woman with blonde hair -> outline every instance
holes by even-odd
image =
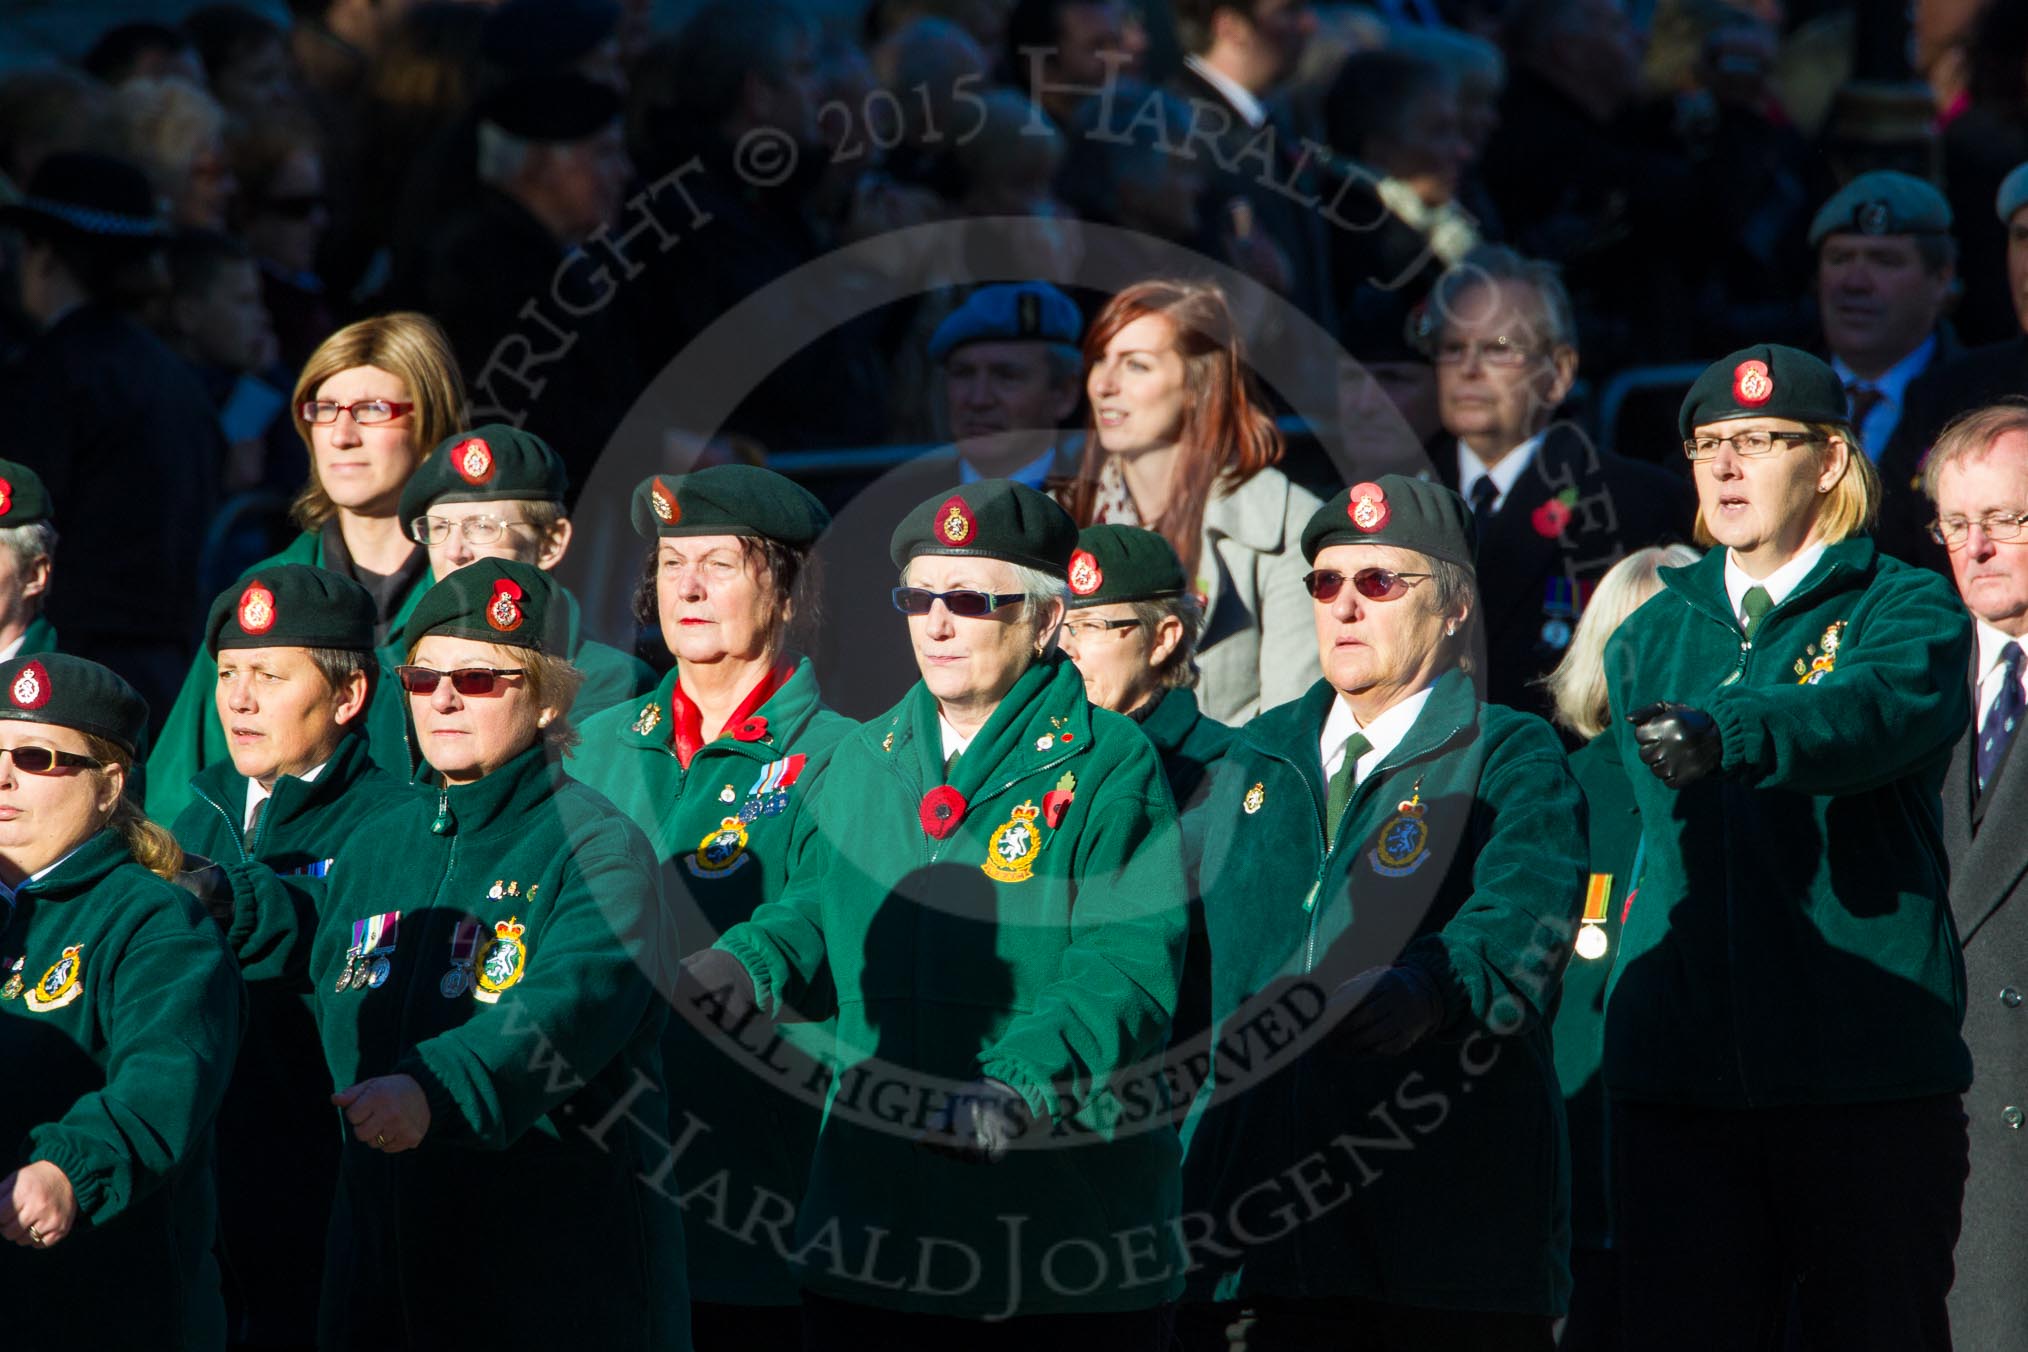
[[[303,368],[294,393],[297,429],[309,452],[309,478],[290,511],[303,533],[282,552],[253,566],[249,574],[274,564],[299,563],[330,569],[364,586],[377,603],[376,639],[384,653],[401,647],[405,622],[429,583],[427,553],[404,532],[399,510],[403,488],[429,451],[463,425],[467,400],[455,357],[436,322],[416,312],[394,312],[349,324],[323,341]],[[199,769],[228,756],[213,697],[216,668],[208,653],[198,654],[148,760],[147,804],[152,816],[172,820],[191,800],[189,780]],[[374,761],[405,779],[411,769],[398,700],[392,697],[391,682],[381,682],[368,722]]]
[[[1576,1349],[1618,1347],[1618,1289],[1609,1237],[1604,1093],[1600,1078],[1605,994],[1623,908],[1637,886],[1640,822],[1614,737],[1602,735],[1611,723],[1604,658],[1607,642],[1626,620],[1661,589],[1661,568],[1687,568],[1701,557],[1698,550],[1682,544],[1633,550],[1603,575],[1582,612],[1562,661],[1546,679],[1556,725],[1584,743],[1569,754],[1569,766],[1587,801],[1589,876],[1574,957],[1564,973],[1561,998],[1552,1028],[1554,1059],[1569,1122],[1572,1169],[1571,1212],[1573,1292],[1562,1347]]]
[[[1320,501],[1277,470],[1284,443],[1255,391],[1227,298],[1215,284],[1189,280],[1154,280],[1119,291],[1098,315],[1084,341],[1090,411],[1085,458],[1061,497],[1077,523],[1134,525],[1156,530],[1175,548],[1206,617],[1198,654],[1200,700],[1205,715],[1235,725],[1305,692],[1319,677],[1318,653],[1307,628],[1312,613],[1299,537]]]
[[[113,103],[119,138],[126,156],[146,171],[171,223],[180,228],[227,229],[229,209],[238,187],[225,149],[226,114],[217,102],[204,88],[178,77],[132,79],[114,92]]]
[[[173,882],[184,859],[170,834],[144,817],[124,794],[148,715],[143,699],[111,669],[69,654],[46,653],[0,663],[0,1063],[8,1068],[0,1103],[0,1301],[8,1312],[10,1345],[223,1347],[226,1320],[212,1244],[211,1130],[239,1047],[243,994],[232,956],[206,913]]]

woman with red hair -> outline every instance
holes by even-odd
[[[1320,677],[1299,535],[1320,501],[1274,468],[1284,452],[1281,437],[1256,398],[1227,298],[1215,284],[1157,279],[1123,289],[1101,310],[1084,343],[1090,413],[1086,455],[1063,497],[1080,526],[1101,523],[1136,525],[1156,530],[1175,548],[1203,606],[1206,624],[1197,659],[1202,674],[1199,695],[1205,714],[1234,725],[1300,695]]]

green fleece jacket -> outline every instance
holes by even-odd
[[[1437,1308],[1549,1314],[1569,1298],[1567,1138],[1546,1023],[1582,896],[1584,807],[1556,734],[1538,717],[1480,702],[1467,675],[1453,670],[1437,680],[1409,731],[1353,791],[1333,843],[1327,847],[1319,740],[1335,692],[1328,682],[1249,723],[1215,772],[1207,801],[1203,872],[1213,977],[1211,1072],[1186,1123],[1186,1206],[1213,1227],[1192,1282],[1207,1297],[1361,1298]],[[1416,969],[1441,999],[1437,1029],[1399,1057],[1352,1053],[1332,1037],[1346,1010],[1324,1002],[1346,978],[1399,964]]]
[[[1642,890],[1627,918],[1607,1000],[1604,1073],[1608,1093],[1644,1101],[1734,1108],[1881,1101],[1963,1091],[1972,1079],[1961,1031],[1964,969],[1948,902],[1939,792],[1953,746],[1968,724],[1971,624],[1946,579],[1879,554],[1868,537],[1833,544],[1795,591],[1767,613],[1749,642],[1733,612],[1724,581],[1725,550],[1713,550],[1695,566],[1662,570],[1664,589],[1618,629],[1605,654],[1616,741],[1641,814],[1646,849]],[[1643,765],[1625,715],[1655,701],[1681,702],[1709,712],[1723,737],[1720,770],[1678,792]]]
[[[420,1149],[387,1155],[345,1134],[325,1268],[322,1342],[346,1347],[400,1330],[411,1345],[464,1346],[491,1305],[474,1275],[499,1274],[507,1340],[530,1346],[688,1347],[681,1212],[666,1183],[666,1113],[644,1109],[664,1094],[659,1047],[672,948],[646,840],[606,799],[568,778],[539,745],[477,782],[398,801],[353,832],[323,879],[279,879],[255,865],[232,865],[237,912],[228,937],[253,978],[285,974],[310,985],[332,1088],[401,1073],[421,1085],[433,1118]]]
[[[235,966],[214,924],[187,894],[138,865],[117,833],[107,828],[0,903],[0,1059],[8,1085],[0,1097],[0,1176],[36,1161],[52,1162],[71,1180],[79,1210],[74,1231],[46,1252],[0,1243],[0,1299],[10,1347],[223,1347],[225,1318],[213,1241],[212,1128],[240,1040],[243,990]]]
[[[662,868],[664,896],[672,909],[684,956],[697,951],[783,893],[792,843],[837,743],[858,725],[824,706],[811,663],[801,659],[792,676],[754,711],[763,724],[732,728],[698,750],[687,771],[672,749],[671,695],[679,675],[673,668],[650,697],[611,708],[583,725],[584,743],[568,765],[572,774],[607,796],[645,832]],[[709,1129],[694,1133],[674,1169],[673,1187],[680,1195],[698,1191],[686,1228],[691,1295],[698,1300],[729,1304],[794,1305],[799,1284],[784,1257],[745,1221],[763,1196],[799,1202],[814,1152],[826,1076],[810,1054],[826,1051],[834,1031],[828,1022],[741,1027],[714,1017],[714,1004],[678,1004],[663,1034],[662,1052],[667,1081],[681,1090],[666,1103],[673,1140],[695,1119]],[[747,833],[734,854],[723,859],[709,852],[730,818]]]
[[[831,1087],[795,1249],[809,1288],[854,1303],[970,1318],[1148,1308],[1174,1295],[1182,1267],[1170,1224],[1177,1204],[1176,1141],[1159,1104],[1149,1100],[1176,992],[1185,928],[1185,898],[1173,811],[1155,751],[1125,718],[1090,707],[1074,666],[1052,657],[1024,672],[971,742],[946,785],[937,702],[920,683],[891,711],[840,743],[799,834],[784,894],[718,941],[750,971],[763,1009],[836,1014],[838,1076]],[[1007,1083],[1041,1115],[998,1165],[969,1166],[923,1152],[913,1141],[950,1111],[949,1093],[983,1076]],[[962,797],[962,813],[940,822],[934,806]]]

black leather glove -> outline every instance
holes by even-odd
[[[1334,1036],[1340,1050],[1353,1055],[1399,1055],[1409,1050],[1438,1027],[1442,1017],[1442,1000],[1430,978],[1412,966],[1400,965],[1368,970],[1342,983],[1330,996],[1327,1008],[1343,1012],[1343,1018]]]
[[[1713,773],[1720,765],[1723,741],[1714,720],[1705,712],[1683,704],[1655,703],[1628,714],[1628,721],[1634,725],[1640,758],[1668,787],[1680,789]]]
[[[1004,1158],[1013,1141],[1030,1131],[1035,1119],[1024,1099],[1005,1083],[983,1078],[951,1094],[947,1111],[916,1139],[917,1148],[965,1164],[997,1164]]]
[[[222,930],[231,931],[235,915],[233,887],[222,866],[203,856],[185,852],[183,866],[173,881],[193,896]]]
[[[743,1024],[758,1006],[753,979],[739,959],[725,950],[711,948],[702,950],[682,960],[676,991],[677,1000],[692,1007],[696,1014],[679,1009],[676,1017],[689,1018],[694,1025],[701,1016],[725,1029],[737,1028]]]

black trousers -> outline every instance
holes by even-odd
[[[1027,1316],[994,1322],[894,1311],[836,1300],[807,1292],[803,1296],[803,1352],[1008,1352],[1170,1352],[1171,1306],[1135,1312]]]
[[[1612,1185],[1627,1347],[1649,1352],[1784,1349],[1800,1352],[1951,1352],[1947,1305],[1968,1162],[1967,1121],[1957,1094],[1886,1103],[1736,1110],[1615,1102],[1611,1106]]]
[[[1181,1352],[1551,1352],[1553,1319],[1545,1315],[1442,1310],[1352,1298],[1291,1300],[1261,1297],[1236,1305],[1189,1304],[1178,1308],[1177,1345]]]

